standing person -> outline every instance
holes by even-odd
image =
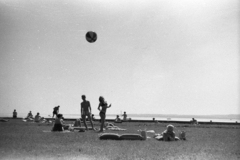
[[[17,114],[16,109],[14,109],[13,116],[13,118],[17,118]]]
[[[85,126],[86,130],[88,130],[88,128],[86,122],[86,116],[88,116],[88,119],[90,122],[93,130],[95,130],[93,124],[91,114],[91,107],[90,102],[86,100],[86,96],[84,95],[82,95],[82,98],[83,102],[81,104],[81,114],[83,122]]]
[[[105,124],[106,112],[107,108],[110,108],[111,106],[111,104],[108,106],[107,102],[105,101],[104,97],[100,96],[99,99],[100,104],[99,102],[98,110],[101,112],[99,114],[101,118],[101,126],[99,132],[103,132],[104,122]],[[100,108],[101,106],[101,110]]]
[[[123,116],[123,120],[126,121],[127,121],[127,115],[125,111],[124,114],[121,116]]]
[[[57,114],[58,116],[60,106],[59,105],[53,108],[53,115],[52,117],[53,119],[55,114],[57,118]]]

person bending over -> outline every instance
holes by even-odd
[[[54,118],[55,114],[57,118],[57,114],[58,116],[60,106],[57,106],[53,108],[53,114],[52,118]]]

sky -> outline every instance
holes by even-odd
[[[98,114],[99,96],[103,96],[112,107],[108,109],[107,114],[118,114],[125,111],[130,114],[179,114],[183,115],[236,114],[240,113],[240,92],[239,80],[240,76],[239,39],[240,1],[236,0],[154,0],[150,1],[146,0],[80,0],[43,0],[39,1],[17,0],[0,0],[0,106],[1,114],[11,114],[15,108],[18,113],[27,113],[31,110],[35,114],[51,114],[54,106],[60,105],[60,112],[64,114],[80,114],[81,95],[85,95],[90,102],[93,114]],[[86,41],[85,36],[88,31],[93,31],[97,33],[98,39],[94,44]]]

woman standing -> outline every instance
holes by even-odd
[[[109,106],[107,103],[104,98],[105,97],[100,96],[99,99],[99,103],[100,101],[98,108],[98,110],[101,112],[99,114],[101,118],[101,126],[99,132],[103,132],[104,122],[105,124],[106,112],[107,108],[110,108],[111,107],[111,103]],[[101,110],[100,108],[101,106]]]

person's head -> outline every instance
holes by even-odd
[[[99,100],[102,104],[104,101],[104,97],[100,96],[99,99]]]
[[[64,116],[61,114],[57,114],[57,118],[62,118]]]
[[[82,95],[82,100],[85,100],[86,98],[86,96],[84,95]]]
[[[173,132],[174,128],[174,126],[170,124],[170,125],[167,126],[167,131],[169,132]]]
[[[36,114],[39,115],[39,112]]]
[[[60,105],[56,106],[59,108],[60,108]]]
[[[123,113],[126,114],[126,112]]]
[[[17,109],[14,109],[14,113],[16,110]]]
[[[117,118],[119,118],[119,115],[117,115]]]
[[[31,113],[31,112],[32,111],[28,112]]]

